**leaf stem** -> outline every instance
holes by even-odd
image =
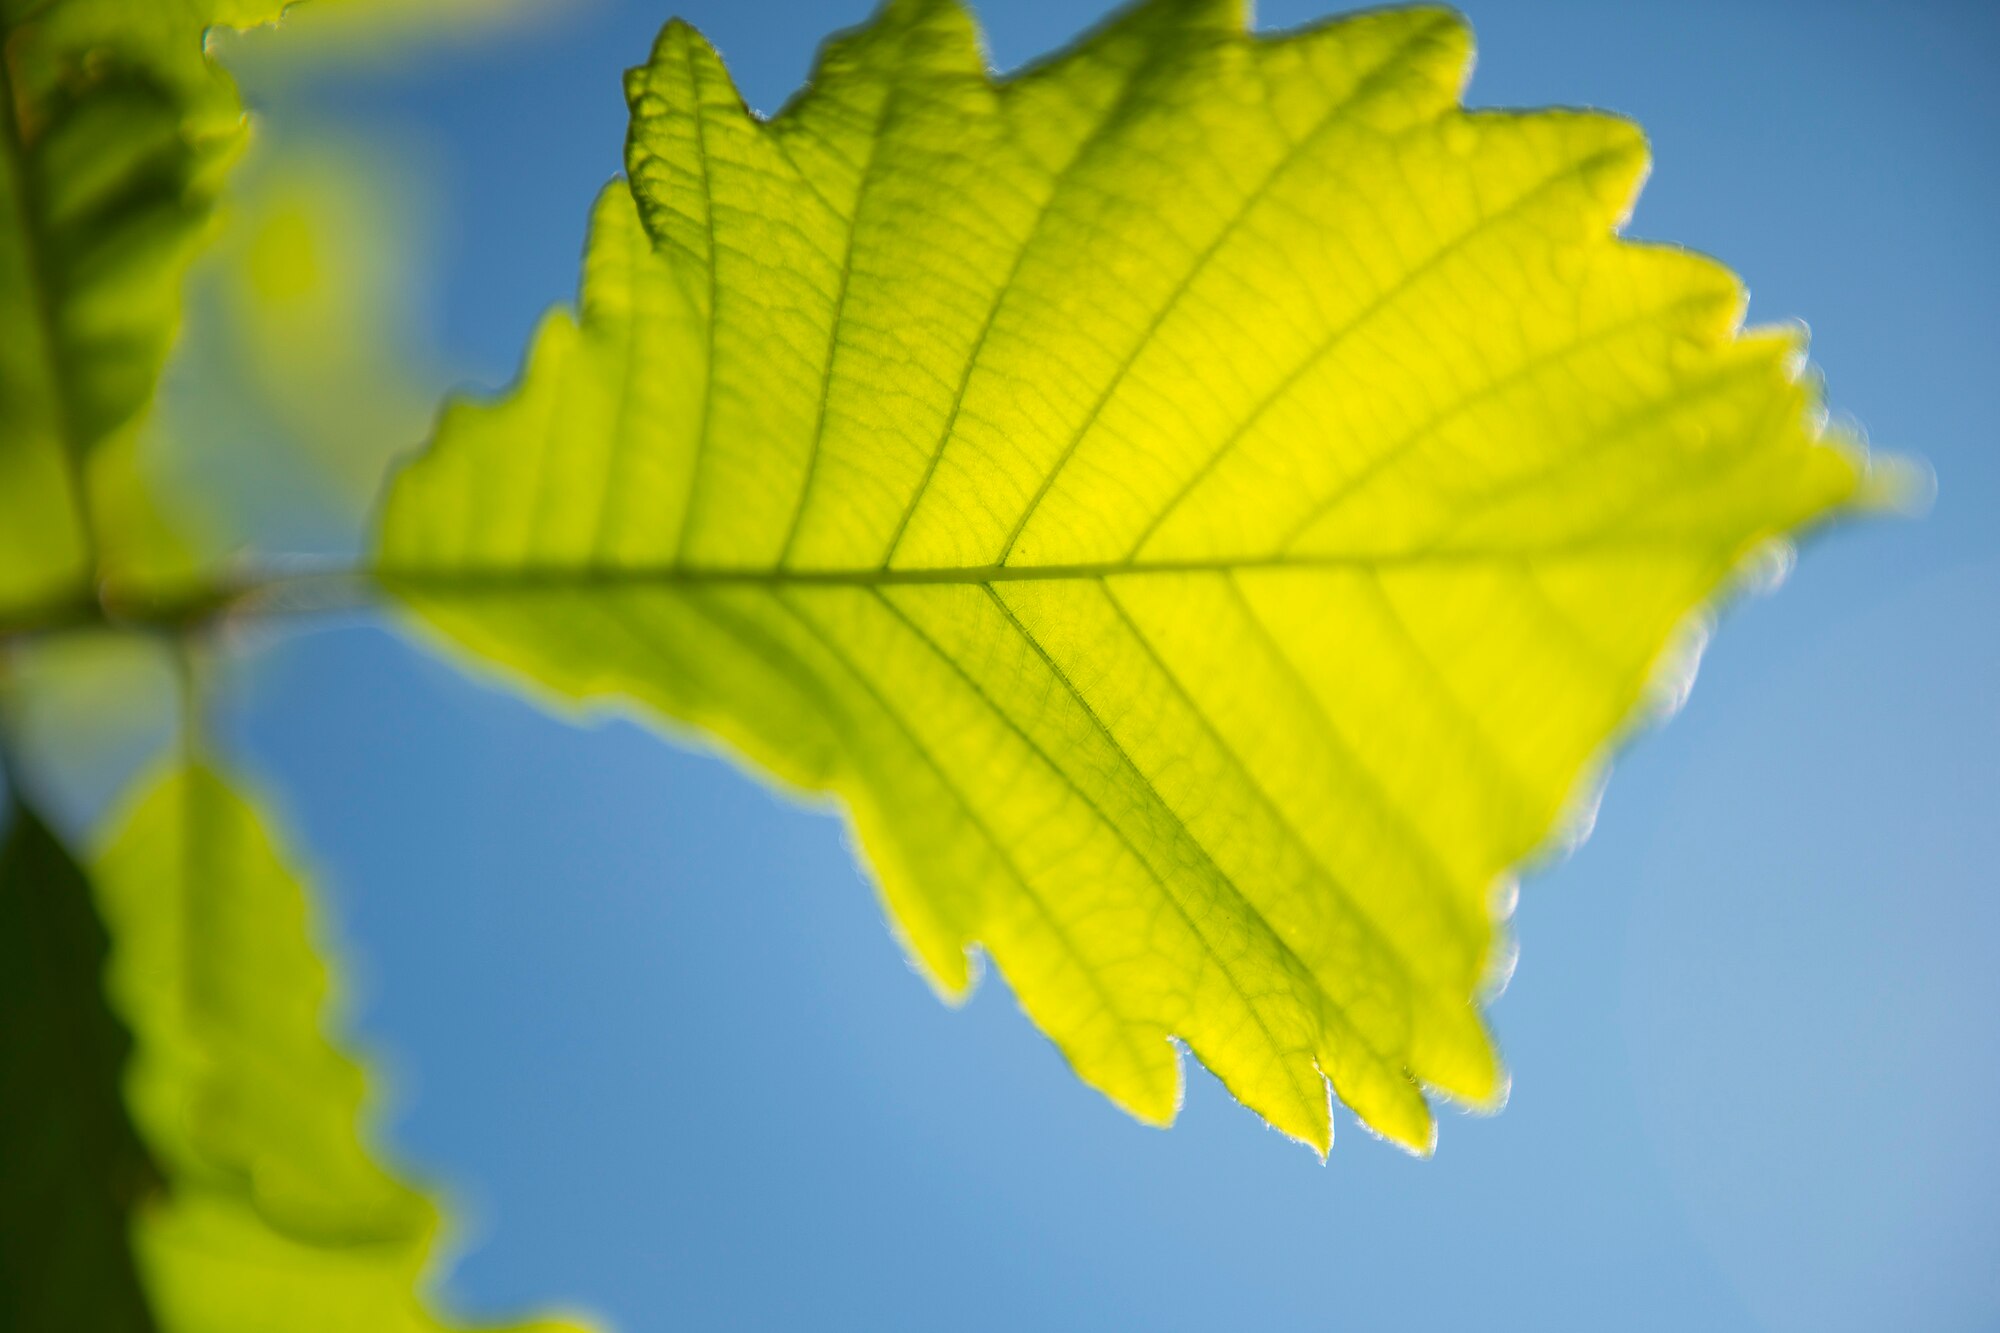
[[[57,634],[104,629],[132,629],[182,638],[226,621],[338,613],[371,605],[375,600],[376,577],[359,566],[341,565],[320,567],[273,567],[230,573],[207,580],[192,580],[174,584],[134,585],[107,577],[98,587],[23,606],[0,608],[0,645]]]

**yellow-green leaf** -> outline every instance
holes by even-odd
[[[952,0],[893,0],[873,23],[828,45],[809,90],[769,122],[748,113],[711,47],[677,23],[630,79],[629,175],[598,203],[578,317],[551,317],[511,398],[455,406],[388,496],[378,556],[385,579],[445,638],[549,694],[646,710],[719,739],[783,782],[845,801],[903,939],[945,993],[963,993],[980,944],[1082,1077],[1147,1122],[1170,1121],[1182,1090],[1176,1036],[1273,1126],[1323,1149],[1332,1135],[1326,1084],[1382,1135],[1423,1151],[1434,1138],[1426,1091],[1490,1106],[1505,1084],[1477,1005],[1502,943],[1495,909],[1511,871],[1550,837],[1580,781],[1639,706],[1676,630],[1764,543],[1879,495],[1857,443],[1827,432],[1795,332],[1738,333],[1744,295],[1730,273],[1700,256],[1615,239],[1648,160],[1634,126],[1593,112],[1468,113],[1457,104],[1471,40],[1448,11],[1384,10],[1270,38],[1246,34],[1243,0],[1159,0],[1134,7],[1067,53],[1004,81],[990,77],[971,18]]]
[[[223,173],[242,142],[244,120],[233,84],[204,55],[204,33],[214,25],[245,26],[275,19],[284,0],[0,0],[0,607],[73,593],[90,572],[97,543],[83,497],[86,460],[104,443],[130,428],[149,401],[179,319],[181,282],[215,202]]]
[[[99,859],[96,888],[113,943],[106,990],[137,1042],[125,1089],[135,1120],[167,1186],[137,1217],[135,1243],[148,1299],[164,1333],[427,1333],[447,1327],[422,1300],[439,1218],[431,1201],[382,1166],[360,1137],[368,1097],[364,1071],[326,1036],[331,981],[309,921],[307,896],[255,810],[212,771],[199,767],[173,770],[147,789],[118,824]],[[557,1324],[536,1324],[537,1333],[560,1333]]]

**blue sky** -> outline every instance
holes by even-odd
[[[1927,519],[1842,529],[1810,544],[1787,588],[1728,614],[1685,713],[1622,758],[1591,842],[1523,885],[1518,974],[1492,1013],[1516,1083],[1498,1118],[1446,1117],[1437,1158],[1417,1163],[1344,1123],[1327,1166],[1264,1128],[1197,1069],[1176,1130],[1142,1129],[1074,1080],[993,978],[963,1011],[944,1009],[899,956],[834,816],[788,805],[721,760],[626,723],[555,720],[365,622],[245,650],[229,732],[313,863],[355,976],[352,1021],[395,1075],[387,1141],[461,1200],[468,1220],[447,1292],[477,1313],[556,1303],[599,1311],[619,1328],[1083,1328],[1992,1329],[2000,1319],[2000,1152],[1986,1126],[2000,1100],[2000,817],[2000,463],[1991,398],[2000,351],[1998,10],[1981,4],[1468,3],[1480,49],[1474,105],[1593,104],[1633,114],[1652,134],[1657,166],[1630,231],[1715,252],[1748,278],[1755,319],[1805,318],[1835,407],[1936,468],[1940,497]],[[466,384],[503,384],[542,309],[571,295],[589,199],[618,166],[624,114],[618,79],[670,12],[665,0],[581,0],[487,34],[433,39],[390,62],[300,74],[260,95],[273,138],[330,126],[387,144],[432,187],[428,334]],[[773,110],[802,78],[819,37],[865,15],[862,0],[684,0],[758,107]],[[1105,5],[998,0],[983,6],[997,64],[1014,65],[1063,42]],[[1282,27],[1326,12],[1304,0],[1271,0],[1260,21]]]

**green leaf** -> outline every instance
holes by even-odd
[[[944,993],[963,994],[980,944],[1081,1076],[1144,1121],[1169,1122],[1182,1094],[1176,1036],[1270,1124],[1323,1150],[1332,1137],[1326,1082],[1373,1129],[1420,1152],[1434,1140],[1426,1091],[1489,1107],[1505,1088],[1477,1003],[1505,948],[1497,909],[1513,869],[1551,839],[1581,782],[1642,706],[1678,632],[1752,554],[1787,532],[1888,494],[1855,441],[1828,431],[1794,331],[1739,334],[1741,287],[1704,257],[1615,239],[1647,163],[1636,128],[1594,112],[1466,113],[1456,101],[1471,55],[1463,23],[1444,10],[1379,11],[1271,38],[1246,34],[1242,0],[1141,3],[1058,58],[996,82],[967,13],[950,0],[893,0],[873,23],[828,44],[809,89],[769,122],[748,113],[711,47],[677,23],[630,79],[629,177],[601,197],[585,264],[581,318],[551,317],[511,398],[454,408],[388,496],[378,552],[383,578],[444,638],[547,694],[646,711],[718,739],[785,783],[844,801],[907,946]]]
[[[283,7],[281,0],[0,0],[0,605],[52,598],[76,589],[89,574],[97,538],[83,495],[90,456],[135,423],[151,396],[178,322],[181,282],[211,213],[223,174],[243,141],[245,119],[233,85],[203,54],[204,32],[213,25],[241,26],[270,21]]]
[[[0,1327],[15,1330],[84,1328],[105,1333],[149,1333],[155,1327],[140,1289],[130,1242],[130,1215],[158,1187],[158,1177],[126,1113],[119,1086],[131,1039],[104,1003],[101,980],[107,943],[83,872],[35,814],[10,793],[0,857],[0,1089],[0,1142],[7,1145],[7,1180],[0,1192]]]
[[[148,788],[120,822],[99,859],[98,891],[113,943],[107,991],[137,1040],[127,1091],[132,1114],[167,1180],[167,1195],[140,1216],[136,1242],[148,1296],[164,1330],[217,1333],[283,1328],[294,1333],[415,1333],[447,1327],[419,1299],[439,1220],[430,1200],[382,1167],[359,1136],[368,1097],[364,1071],[326,1037],[330,976],[314,941],[305,893],[253,808],[210,770],[176,769]]]

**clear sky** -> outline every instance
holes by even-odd
[[[479,1313],[553,1301],[599,1311],[620,1328],[1343,1329],[1975,1330],[2000,1328],[2000,965],[2000,465],[1992,398],[2000,370],[2000,8],[1982,3],[1468,2],[1480,49],[1473,104],[1595,104],[1635,115],[1653,135],[1657,165],[1631,231],[1712,251],[1748,278],[1757,319],[1807,319],[1834,407],[1936,468],[1940,497],[1928,519],[1839,530],[1809,544],[1787,589],[1731,611],[1684,714],[1622,759],[1591,842],[1523,885],[1518,974],[1492,1014],[1516,1081],[1510,1107],[1491,1120],[1447,1113],[1434,1161],[1414,1161],[1344,1122],[1328,1165],[1267,1130],[1197,1069],[1176,1130],[1142,1129],[1072,1078],[993,977],[964,1011],[943,1008],[898,954],[834,816],[790,806],[723,761],[622,722],[571,726],[365,624],[250,650],[230,731],[315,866],[354,972],[353,1022],[397,1076],[386,1135],[399,1155],[448,1186],[471,1219],[447,1290]],[[299,76],[261,95],[274,136],[328,123],[389,142],[433,189],[431,336],[466,384],[503,384],[541,310],[570,296],[590,197],[617,170],[624,116],[618,73],[642,58],[670,0],[578,0],[476,39],[435,39],[388,63]],[[866,0],[675,0],[721,47],[753,106],[774,110],[802,78],[819,37],[865,15]],[[1095,0],[990,0],[981,6],[1002,68],[1057,46],[1106,7]],[[1314,0],[1269,0],[1259,21],[1275,28],[1322,14]]]

